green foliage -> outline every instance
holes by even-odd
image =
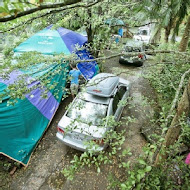
[[[182,127],[180,128],[182,128],[181,137],[180,135],[182,143],[186,144],[189,148],[190,146],[190,122],[188,117],[188,121],[185,117],[180,123]]]
[[[183,54],[176,54],[170,53],[172,54],[157,54],[156,57],[155,61],[157,61],[157,64],[150,69],[150,72],[145,77],[149,79],[152,85],[155,89],[157,91],[159,104],[161,107],[165,107],[166,114],[170,106],[170,104],[173,99],[175,95],[176,90],[178,87],[180,80],[179,80],[185,71],[187,71],[190,67],[188,56],[188,54],[185,58]],[[170,50],[172,51],[177,49],[178,48],[177,44],[173,45],[174,44],[163,44],[157,49],[160,50]],[[190,75],[188,75],[185,79],[184,86],[187,84],[188,79]],[[182,89],[181,93],[181,95],[183,91]]]
[[[140,15],[142,20],[145,19],[147,19],[147,17],[151,20],[157,21],[160,28],[166,28],[164,27],[174,28],[174,33],[178,35],[179,27],[187,14],[188,16],[188,11],[190,6],[190,2],[187,0],[182,1],[180,0],[173,0],[169,1],[165,0],[155,0],[154,2],[150,0],[147,0],[143,2],[135,11],[139,12],[139,16]]]
[[[174,156],[176,157],[171,156],[166,160],[164,160],[161,164],[156,166],[152,165],[150,159],[155,150],[156,146],[150,144],[143,148],[144,152],[143,156],[140,157],[134,165],[133,163],[133,167],[130,166],[130,162],[121,162],[120,167],[124,169],[125,173],[125,178],[126,179],[121,182],[118,178],[117,180],[112,177],[110,177],[110,181],[111,183],[109,187],[110,189],[114,188],[123,190],[140,189],[138,190],[145,189],[159,189],[157,190],[166,189],[188,189],[189,184],[190,170],[187,165],[185,165],[184,161],[182,156]],[[169,155],[174,155],[176,150],[177,146],[173,147],[171,147],[168,151]]]
[[[64,169],[63,172],[64,176],[71,180],[72,180],[76,172],[80,170],[81,168],[86,166],[89,167],[95,166],[98,174],[101,170],[101,168],[100,170],[102,164],[111,164],[113,161],[113,156],[122,148],[120,148],[124,141],[124,137],[123,134],[124,132],[119,133],[111,130],[104,139],[104,143],[106,143],[110,142],[110,149],[112,149],[108,152],[104,151],[99,152],[98,155],[94,155],[94,150],[90,150],[83,153],[79,156],[74,156],[73,160],[71,160],[70,165],[69,167]],[[92,142],[88,142],[88,146],[89,148],[93,146],[94,148],[95,144],[92,140]]]
[[[63,55],[48,57],[39,56],[37,52],[26,53],[21,56],[16,58],[16,64],[11,64],[13,54],[12,49],[31,35],[50,24],[54,24],[54,28],[62,26],[74,30],[81,28],[89,34],[89,30],[92,30],[88,37],[92,37],[92,42],[89,46],[90,49],[99,53],[103,56],[103,51],[110,42],[110,34],[115,32],[116,28],[111,28],[105,24],[105,20],[111,17],[123,19],[130,25],[140,24],[144,23],[147,13],[149,18],[161,22],[161,26],[167,26],[172,17],[179,16],[177,28],[186,14],[188,1],[171,1],[171,4],[164,1],[157,0],[154,2],[147,0],[139,6],[139,2],[122,0],[114,1],[106,0],[88,9],[81,8],[53,14],[43,17],[41,17],[49,11],[45,10],[0,25],[0,31],[4,32],[10,29],[13,36],[20,36],[19,40],[15,40],[6,41],[7,47],[4,48],[4,54],[6,58],[3,65],[1,65],[1,69],[9,69],[5,72],[1,70],[4,78],[8,77],[11,71],[19,69],[23,69],[34,67],[39,63],[45,63],[37,71],[49,68],[52,64],[56,63],[57,67],[52,73],[41,78],[40,89],[46,86],[49,90],[53,89],[55,85],[50,82],[55,75],[62,71],[61,65],[66,63],[59,61],[64,58],[66,62],[76,58],[73,54],[68,58]],[[117,179],[110,177],[111,182],[110,187],[124,190],[129,189],[179,189],[189,189],[189,184],[190,170],[183,162],[183,156],[178,156],[176,151],[181,142],[189,145],[190,139],[190,135],[189,126],[185,119],[182,123],[182,133],[179,140],[174,147],[170,147],[167,151],[171,156],[160,165],[156,167],[152,164],[154,160],[152,157],[156,150],[157,146],[161,144],[164,139],[157,135],[158,140],[157,144],[147,145],[144,149],[144,153],[136,162],[132,163],[128,160],[132,154],[129,149],[121,151],[121,146],[125,139],[125,131],[114,131],[113,129],[105,136],[104,141],[110,145],[109,151],[103,151],[97,155],[90,149],[79,156],[75,155],[68,168],[63,169],[63,174],[69,179],[73,179],[75,173],[83,167],[96,167],[97,173],[101,173],[101,164],[112,164],[115,156],[118,156],[120,162],[117,166],[123,170],[125,175],[123,179]],[[161,110],[156,119],[151,121],[153,126],[159,124],[163,130],[163,134],[167,129],[165,125],[165,120],[172,100],[179,84],[179,79],[186,70],[190,68],[189,57],[182,54],[156,54],[158,64],[154,66],[146,76],[148,78],[158,94],[158,105]],[[11,97],[8,105],[14,105],[18,99],[22,99],[29,90],[25,87],[29,84],[23,81],[29,76],[26,72],[26,75],[19,79],[17,83],[9,86],[0,99],[1,102],[7,95]],[[6,0],[3,7],[0,7],[0,12],[7,15],[14,14],[29,7],[35,7],[35,5],[21,3],[17,4],[9,0]],[[177,45],[164,44],[157,48],[163,50],[177,50]],[[111,118],[109,118],[109,126],[120,126]],[[127,116],[126,126],[130,122],[135,122],[135,118]],[[144,10],[138,16],[134,11],[135,9]],[[87,143],[89,148],[95,145],[93,141]],[[48,91],[44,91],[41,97],[46,97]],[[119,105],[126,105],[126,102],[121,101]],[[16,27],[13,34],[12,32],[13,27]],[[147,105],[147,100],[142,102]],[[184,85],[187,83],[187,75]],[[73,129],[77,126],[73,124]],[[26,24],[31,23],[30,27]],[[27,30],[27,35],[24,31]],[[177,172],[177,179],[175,176]]]
[[[104,151],[96,152],[96,145],[98,148],[99,144],[98,146],[94,141],[90,141],[86,142],[87,150],[87,151],[78,156],[76,154],[74,157],[71,161],[69,166],[63,170],[63,173],[67,178],[72,180],[76,172],[81,170],[80,169],[83,167],[95,167],[98,174],[101,170],[101,165],[112,164],[114,160],[114,157],[119,153],[121,159],[126,156],[130,156],[131,154],[130,150],[123,150],[120,155],[121,146],[125,140],[124,133],[125,135],[125,131],[121,130],[119,130],[119,127],[120,123],[115,122],[115,121],[112,116],[109,119],[105,119],[102,125],[103,127],[108,120],[108,121],[107,125],[113,128],[116,124],[117,126],[117,131],[116,131],[112,129],[107,132],[103,139],[105,146],[106,144],[109,146],[109,150]]]
[[[20,69],[26,73],[16,78],[18,79],[14,83],[9,85],[0,96],[0,101],[4,100],[5,98],[9,97],[8,105],[13,105],[17,103],[18,99],[24,99],[26,94],[30,93],[34,89],[38,88],[42,89],[41,97],[46,98],[47,96],[47,92],[53,90],[57,84],[56,82],[53,82],[53,78],[57,75],[63,76],[62,80],[63,84],[66,79],[66,73],[69,73],[67,68],[69,59],[73,59],[74,55],[66,56],[62,54],[53,56],[43,56],[37,52],[28,52],[14,58],[14,64],[11,57],[4,60],[4,64],[2,66],[3,72],[0,76],[4,79],[8,79],[11,72]],[[36,85],[32,85],[29,89],[27,86],[35,81],[39,80],[40,77],[40,83],[36,83]],[[58,90],[54,90],[53,93],[56,98],[59,92]],[[64,85],[61,90],[65,92]],[[27,79],[32,76],[32,79],[29,80]],[[53,72],[46,72],[51,70]],[[9,65],[9,68],[6,67]]]

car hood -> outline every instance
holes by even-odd
[[[86,124],[81,122],[75,121],[72,119],[66,116],[65,116],[63,117],[62,118],[58,124],[58,126],[64,129],[68,129],[68,133],[69,132],[73,131],[71,132],[79,133],[85,135],[91,136],[95,138],[102,138],[106,132],[106,127],[103,127],[91,125]]]

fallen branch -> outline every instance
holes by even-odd
[[[140,54],[138,53],[143,53],[145,52],[141,52],[129,53],[131,52],[127,53],[128,52],[124,53],[120,53],[113,55],[105,57],[100,57],[92,59],[86,60],[75,60],[75,63],[84,62],[89,62],[101,60],[104,60],[113,58],[124,55],[133,56]],[[182,55],[188,57],[190,57],[190,54],[188,53],[176,51],[170,50],[155,50],[151,51],[147,51],[144,53],[155,53],[159,54],[160,53],[164,54],[168,54],[170,53]]]
[[[171,117],[172,117],[172,113],[175,107],[176,107],[177,101],[179,97],[180,92],[183,86],[184,80],[187,74],[188,75],[190,73],[190,69],[188,70],[183,74],[181,78],[180,83],[177,90],[175,94],[175,96],[172,103],[171,107],[168,113],[168,115],[166,119],[166,127],[168,124],[168,122]]]
[[[141,27],[146,26],[152,24],[157,24],[159,22],[151,22],[144,24],[140,25],[136,25],[132,27],[128,27],[130,28],[137,27]]]

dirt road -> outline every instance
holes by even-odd
[[[74,181],[70,181],[65,178],[61,172],[64,167],[69,165],[70,162],[75,154],[80,154],[80,152],[66,146],[57,140],[55,136],[57,123],[65,112],[65,107],[71,102],[71,98],[67,98],[60,106],[49,128],[33,154],[29,166],[25,169],[20,169],[13,175],[11,184],[9,189],[16,190],[53,190],[58,189],[65,190],[63,189],[72,190],[89,190],[93,189],[100,190],[106,190],[109,184],[108,177],[110,173],[114,176],[119,177],[123,175],[117,168],[117,161],[115,164],[102,166],[99,176],[94,168],[85,168],[75,175]],[[104,72],[116,73],[120,73],[120,76],[131,81],[132,85],[131,95],[132,99],[131,104],[135,105],[130,108],[126,106],[122,115],[123,126],[122,127],[126,129],[126,139],[121,149],[131,148],[133,154],[130,158],[130,160],[135,161],[139,156],[142,151],[142,148],[146,142],[140,132],[140,128],[148,123],[149,117],[153,115],[153,111],[150,105],[142,105],[143,97],[150,98],[155,95],[147,80],[146,80],[140,75],[145,71],[148,60],[144,67],[138,68],[128,67],[123,65],[119,65],[118,58],[114,58],[105,62]],[[131,116],[135,117],[135,122],[125,126],[126,121],[124,120],[124,116]],[[112,52],[107,52],[108,56]]]

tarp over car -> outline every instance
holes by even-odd
[[[26,84],[28,89],[41,84],[40,79],[51,73],[56,73],[58,69],[62,71],[52,76],[49,85],[55,84],[51,90],[45,86],[42,88],[34,88],[30,93],[26,94],[24,100],[19,100],[13,107],[12,105],[8,106],[7,104],[10,99],[9,96],[4,97],[2,103],[0,103],[0,153],[26,166],[28,163],[32,153],[54,115],[60,103],[63,94],[65,93],[64,88],[66,84],[66,79],[68,72],[64,72],[69,69],[68,63],[59,64],[53,63],[47,67],[44,67],[44,63],[40,63],[33,66],[29,66],[25,69],[12,71],[8,79],[4,79],[0,77],[0,94],[4,93],[8,86],[15,83],[19,80],[24,77],[25,82],[32,80],[34,81]],[[74,50],[76,43],[80,46],[84,45],[87,41],[87,38],[79,34],[67,29],[61,28],[53,30],[49,27],[37,33],[14,49],[15,54],[21,54],[24,52],[37,51],[45,55],[51,55],[63,53],[67,55],[71,54]],[[94,62],[83,62],[78,64],[78,66],[86,79],[92,78],[97,72],[97,64]],[[92,55],[86,50],[77,51],[77,55],[82,59],[92,59]],[[47,91],[47,98],[42,98],[43,91]],[[25,75],[27,72],[27,78]]]

